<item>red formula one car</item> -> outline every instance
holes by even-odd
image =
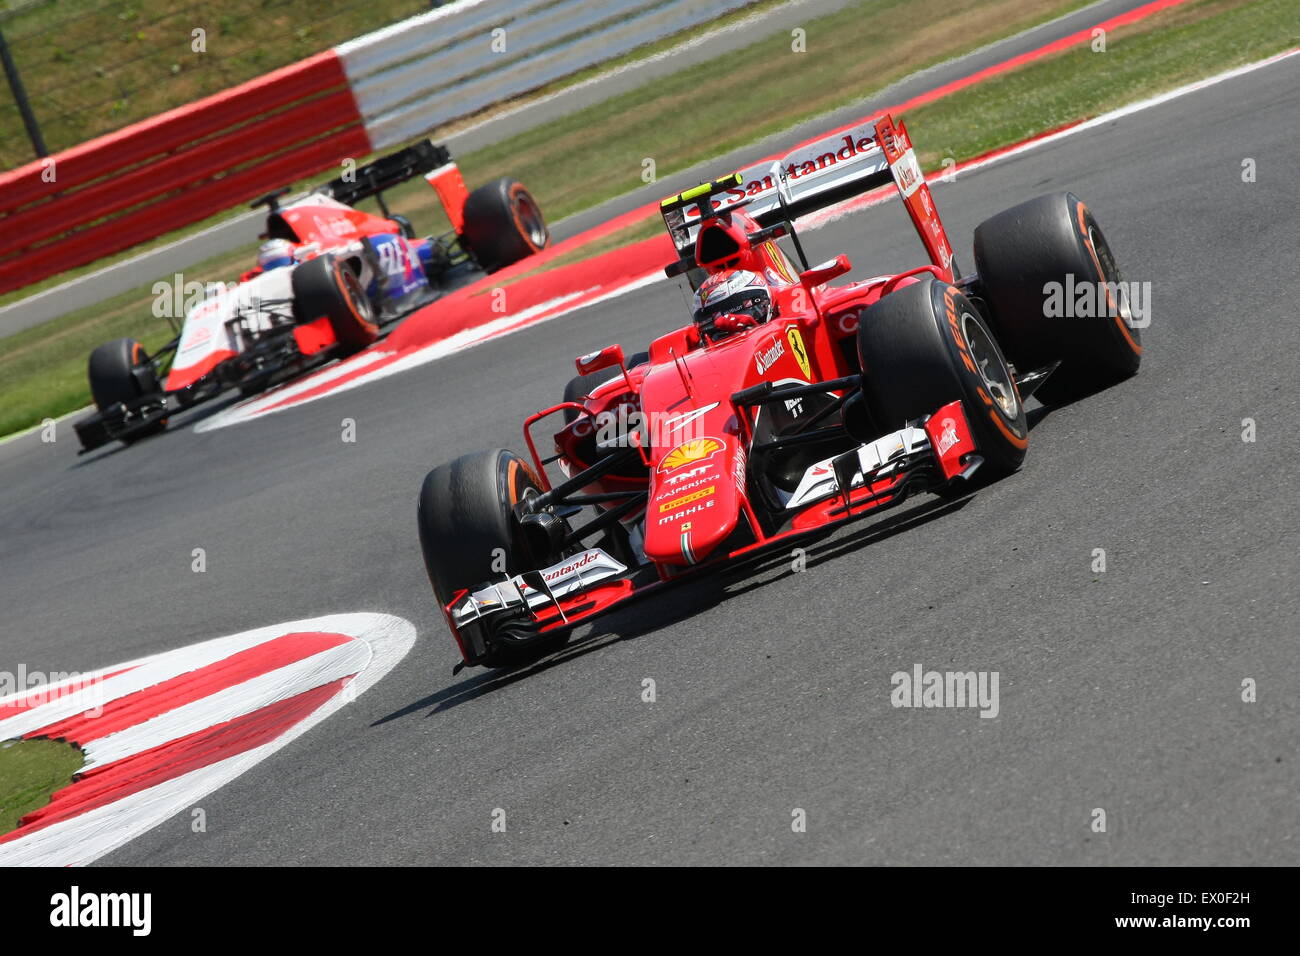
[[[950,245],[902,124],[886,118],[827,138],[786,156],[664,200],[661,211],[680,257],[667,275],[689,277],[696,298],[693,322],[652,342],[647,353],[627,360],[617,344],[581,357],[562,403],[530,416],[523,425],[528,458],[501,449],[467,455],[430,471],[420,493],[418,524],[427,573],[466,664],[512,665],[558,647],[576,624],[671,582],[903,501],[917,491],[948,495],[1019,468],[1029,443],[1024,401],[1032,392],[1048,403],[1087,393],[1136,372],[1142,351],[1113,256],[1088,208],[1070,193],[1045,196],[998,214],[975,230],[975,275],[958,276]],[[931,261],[899,275],[828,285],[851,269],[845,256],[811,267],[803,259],[793,219],[893,180]],[[1053,282],[1094,285],[1105,298],[1095,317],[1050,318],[1043,296]],[[795,260],[777,243],[788,236]]]

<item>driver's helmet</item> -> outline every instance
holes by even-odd
[[[739,330],[735,327],[721,328],[715,325],[717,319],[725,315],[735,315],[752,319],[753,324],[766,323],[772,316],[773,307],[770,287],[759,274],[745,270],[728,270],[711,275],[703,281],[694,296],[693,322],[707,339],[716,340]]]
[[[270,239],[263,243],[259,250],[257,263],[260,270],[264,271],[294,265],[294,246],[290,241],[283,239]]]

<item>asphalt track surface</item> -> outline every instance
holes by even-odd
[[[1297,864],[1300,723],[1296,457],[1297,383],[1295,122],[1300,106],[1300,58],[1294,58],[936,187],[936,201],[960,251],[980,220],[1024,198],[1068,187],[1092,204],[1129,278],[1153,283],[1153,316],[1141,375],[1092,399],[1032,416],[1031,453],[1021,473],[950,505],[927,497],[811,544],[804,573],[777,566],[694,584],[612,615],[553,659],[520,673],[450,672],[458,657],[425,582],[414,526],[417,487],[429,466],[482,446],[518,446],[521,418],[558,398],[576,355],[614,340],[631,349],[684,320],[682,292],[668,282],[350,392],[250,423],[200,434],[184,427],[131,448],[77,459],[70,429],[51,446],[29,436],[0,447],[0,667],[80,671],[260,625],[333,612],[384,611],[412,619],[421,640],[392,674],[337,715],[204,801],[208,831],[194,835],[184,813],[104,859],[115,864],[584,863]],[[920,251],[897,202],[849,217],[805,237],[814,260],[847,250],[862,276],[915,265]],[[891,675],[920,663],[925,669],[1000,672],[1000,714],[891,708]],[[1241,182],[1242,158],[1256,159],[1258,182]],[[1241,702],[1244,678],[1258,681],[1258,703]],[[356,419],[356,444],[340,441],[342,419]],[[206,549],[207,573],[191,572],[193,548]],[[1091,832],[1094,807],[1107,811],[1107,833]],[[791,832],[793,809],[807,811],[807,833]],[[1092,573],[1093,548],[1106,549],[1107,571]],[[491,832],[493,809],[506,810],[507,832]],[[1242,419],[1257,421],[1257,441],[1242,442]],[[656,681],[657,702],[641,701],[643,679]]]

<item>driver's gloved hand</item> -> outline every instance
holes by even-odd
[[[757,325],[755,318],[743,314],[729,313],[717,317],[712,324],[712,337],[716,339],[733,334]]]

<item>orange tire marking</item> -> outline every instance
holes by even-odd
[[[1008,428],[1002,417],[994,406],[993,400],[980,386],[977,390],[980,397],[988,407],[988,413],[990,418],[1008,440],[1017,447],[1022,449],[1027,448],[1027,438],[1023,438]]]
[[[1099,278],[1103,284],[1107,281],[1101,266],[1096,252],[1089,237],[1084,218],[1087,209],[1081,201],[1077,203],[1077,215],[1082,237],[1096,268]],[[1106,291],[1108,301],[1114,306],[1114,321],[1125,339],[1135,354],[1141,355],[1143,350],[1141,345],[1135,341],[1130,332],[1110,294],[1108,287]]]

